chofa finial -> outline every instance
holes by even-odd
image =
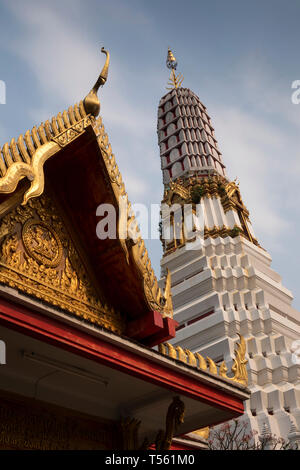
[[[100,102],[97,95],[100,86],[102,86],[106,83],[108,75],[108,71],[110,58],[109,52],[102,47],[100,51],[106,55],[106,60],[102,70],[95,84],[84,100],[83,103],[87,114],[92,114],[95,118],[99,114],[100,110]]]

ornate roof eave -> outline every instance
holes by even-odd
[[[122,177],[117,164],[103,124],[101,118],[98,121],[98,143],[104,159],[113,191],[115,196],[116,203],[119,209],[122,213],[119,219],[125,218],[124,223],[126,226],[125,233],[127,234],[126,238],[119,237],[119,240],[125,255],[128,265],[134,263],[137,270],[138,275],[142,281],[145,294],[145,299],[148,305],[149,309],[161,312],[164,317],[173,317],[173,310],[171,292],[170,272],[168,271],[165,282],[165,289],[163,293],[160,289],[143,239],[129,200]],[[120,207],[120,201],[125,201],[125,207]]]
[[[224,361],[219,365],[214,362],[210,357],[205,358],[200,354],[198,352],[194,353],[187,349],[183,349],[180,345],[175,347],[170,343],[159,344],[159,352],[166,356],[186,364],[191,367],[209,372],[210,373],[218,376],[224,379],[232,381],[244,387],[248,387],[248,374],[246,365],[248,361],[246,358],[246,342],[244,337],[238,333],[240,341],[236,346],[235,352],[235,356],[231,370],[233,377],[228,377],[227,375],[228,369]]]
[[[136,227],[135,233],[124,240],[118,236],[118,242],[121,246],[129,270],[134,271],[139,281],[144,300],[144,312],[157,311],[164,317],[172,318],[172,308],[170,274],[168,273],[164,293],[160,289],[136,221],[125,188],[124,184],[109,143],[101,118],[95,119],[101,107],[97,95],[98,88],[106,82],[109,60],[109,54],[103,50],[107,56],[105,65],[95,85],[85,99],[71,107],[37,127],[35,125],[32,130],[7,143],[0,150],[0,192],[1,200],[5,199],[6,212],[8,207],[6,195],[11,196],[25,177],[30,181],[30,187],[23,184],[24,192],[22,205],[26,205],[29,200],[39,196],[43,193],[45,184],[44,165],[46,161],[54,156],[88,131],[92,132],[101,152],[109,178],[111,188],[115,196],[115,203],[119,208],[120,196],[125,197],[127,210],[126,221],[127,226]]]
[[[10,142],[4,144],[0,153],[0,193],[4,193],[9,194],[14,192],[19,182],[26,176],[31,183],[30,188],[25,192],[22,204],[25,205],[30,198],[39,196],[43,193],[44,187],[44,172],[43,167],[45,162],[64,147],[81,135],[85,131],[87,127],[93,124],[95,118],[91,115],[87,115],[82,100],[78,105],[70,106],[68,111],[64,111],[51,119],[42,124],[37,128],[35,125],[31,131],[27,130],[25,134],[18,137],[17,141],[13,138]]]

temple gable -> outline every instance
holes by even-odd
[[[105,299],[101,297],[92,283],[76,248],[66,228],[58,209],[53,200],[45,194],[40,197],[32,199],[25,206],[19,205],[2,218],[0,225],[0,282],[4,284],[17,289],[29,295],[84,319],[97,324],[119,334],[122,332],[122,323],[120,314],[106,304]]]

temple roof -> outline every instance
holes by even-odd
[[[84,100],[31,130],[3,145],[0,160],[0,207],[2,242],[9,236],[5,216],[14,210],[23,211],[41,197],[49,197],[59,207],[59,211],[78,252],[81,260],[100,294],[103,304],[121,316],[124,328],[118,331],[151,346],[174,336],[176,323],[172,318],[172,306],[169,275],[167,276],[165,293],[160,289],[126,192],[124,184],[113,153],[101,118],[96,118],[100,108],[97,92],[99,86],[104,84],[107,76],[108,61],[106,61],[106,73],[101,73],[94,87]],[[108,238],[101,240],[97,237],[96,228],[98,222],[97,209],[100,204],[111,204],[128,231],[124,238],[119,233],[119,226],[115,238]],[[88,317],[84,319],[98,323],[97,319]]]

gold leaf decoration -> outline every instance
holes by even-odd
[[[94,122],[93,116],[87,116],[81,101],[79,108],[76,104],[74,108],[70,107],[68,113],[64,111],[63,116],[60,112],[56,117],[51,119],[51,125],[48,120],[38,128],[34,127],[31,132],[26,130],[25,136],[20,135],[17,140],[17,144],[13,138],[9,144],[5,143],[0,154],[0,193],[10,193],[14,192],[20,180],[26,177],[30,180],[31,184],[24,196],[23,202],[24,206],[31,198],[40,196],[44,190],[44,163],[64,146],[68,144],[84,132],[85,129]]]
[[[232,379],[244,385],[248,385],[248,377],[246,365],[248,361],[245,357],[246,353],[246,343],[244,337],[239,334],[240,339],[240,343],[237,344],[237,347],[235,351],[235,356],[234,363],[232,367],[232,371],[234,374],[234,378]]]
[[[257,246],[260,246],[258,242],[252,235],[248,227],[249,217],[249,212],[243,202],[241,196],[239,187],[236,181],[229,182],[226,178],[219,175],[198,178],[196,175],[185,177],[180,177],[175,180],[170,182],[166,187],[164,194],[163,202],[170,206],[175,203],[183,205],[186,204],[192,204],[195,211],[195,202],[193,198],[193,191],[199,187],[202,197],[209,198],[219,198],[225,213],[232,210],[238,213],[241,221],[241,227],[215,226],[209,229],[204,226],[204,239],[221,237],[224,238],[229,236],[233,237],[240,235],[248,239]],[[175,248],[172,239],[165,248],[164,255],[171,253]]]
[[[217,366],[213,360],[209,357],[207,357],[207,361],[209,366],[209,372],[213,374],[217,374],[218,372]]]
[[[19,206],[1,219],[0,226],[0,282],[26,293],[51,305],[59,307],[66,311],[93,323],[97,324],[117,333],[121,334],[124,328],[120,313],[116,312],[106,304],[105,299],[101,299],[90,282],[84,267],[56,209],[48,196],[44,195],[28,202],[27,206]]]
[[[182,362],[194,368],[204,370],[208,369],[211,374],[217,375],[228,380],[231,380],[244,386],[248,386],[248,376],[246,364],[247,364],[246,353],[246,343],[244,337],[239,334],[240,340],[235,350],[235,356],[233,365],[231,369],[234,377],[228,377],[227,374],[228,369],[224,361],[218,366],[210,357],[204,358],[201,354],[193,352],[187,349],[183,350],[180,346],[173,347],[170,343],[163,343],[159,345],[159,352],[164,355]]]

